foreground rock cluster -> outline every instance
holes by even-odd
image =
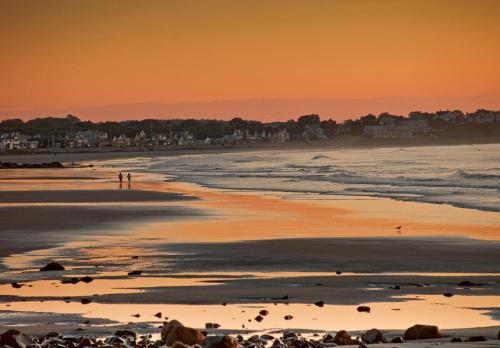
[[[44,168],[64,168],[64,166],[59,162],[54,162],[32,163],[23,163],[5,162],[1,162],[0,160],[0,169],[23,169]]]
[[[262,348],[266,347],[273,348],[327,348],[346,345],[357,345],[361,348],[366,347],[366,344],[387,343],[401,343],[405,341],[441,338],[441,334],[436,326],[426,325],[416,325],[406,330],[403,337],[394,337],[389,341],[380,330],[374,329],[369,330],[359,337],[353,337],[344,330],[338,332],[334,335],[328,333],[321,337],[316,333],[314,339],[307,339],[294,332],[287,331],[275,336],[269,334],[255,335],[245,339],[240,335],[235,337],[227,335],[209,336],[205,332],[192,328],[186,327],[176,319],[169,322],[165,322],[161,331],[161,339],[153,340],[151,335],[139,336],[136,332],[129,330],[118,330],[110,337],[98,339],[84,336],[65,336],[55,332],[39,337],[32,337],[13,329],[7,331],[0,335],[0,348],[82,348],[89,347],[112,348],[160,348],[164,347],[179,348]],[[486,341],[484,336],[475,336],[464,340],[471,342]],[[462,342],[461,338],[451,338],[451,342]],[[497,337],[500,341],[500,331]]]

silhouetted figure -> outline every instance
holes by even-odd
[[[130,186],[131,180],[131,175],[129,172],[127,175],[128,182]]]
[[[123,176],[121,172],[120,172],[118,176],[120,183],[121,185],[123,178]]]

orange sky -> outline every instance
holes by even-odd
[[[0,0],[0,118],[74,114],[84,119],[112,119],[158,117],[186,117],[190,116],[228,118],[236,115],[263,120],[288,119],[307,112],[338,119],[385,111],[404,113],[413,110],[434,110],[442,108],[459,108],[469,111],[479,107],[500,108],[500,0],[334,0],[324,1],[230,0],[226,1],[58,0]]]

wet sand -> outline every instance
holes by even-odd
[[[499,214],[450,207],[367,198],[339,197],[312,202],[297,196],[271,196],[264,193],[242,193],[211,190],[191,185],[166,182],[156,175],[135,173],[130,191],[124,183],[121,190],[115,178],[117,171],[99,167],[57,170],[29,170],[9,171],[0,177],[0,225],[6,227],[1,234],[0,253],[6,269],[0,280],[4,284],[13,280],[33,283],[41,292],[14,296],[12,291],[0,293],[0,301],[17,303],[21,300],[60,300],[68,295],[75,302],[85,293],[71,294],[71,284],[66,296],[52,293],[55,285],[49,282],[43,287],[36,279],[55,279],[88,274],[126,289],[126,270],[141,269],[144,283],[130,281],[131,290],[103,292],[93,299],[96,304],[212,304],[271,303],[288,294],[288,303],[309,305],[322,299],[328,305],[354,305],[370,303],[408,301],[404,296],[438,296],[451,291],[457,300],[482,296],[490,300],[487,307],[494,313],[500,306],[500,242]],[[69,269],[65,273],[42,275],[35,271],[51,259],[59,260]],[[210,281],[211,285],[195,284],[155,283],[155,277],[189,278]],[[483,283],[482,287],[466,288],[456,286],[465,280]],[[259,272],[268,273],[268,277],[259,277]],[[403,225],[402,231],[394,229],[399,224]],[[481,314],[493,319],[496,314]],[[380,322],[379,328],[391,329]],[[283,276],[280,272],[296,273]],[[390,289],[399,284],[400,290]]]

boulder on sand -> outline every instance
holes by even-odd
[[[368,344],[379,343],[383,343],[387,342],[383,334],[380,330],[374,328],[369,330],[361,336],[362,341]]]
[[[50,263],[40,269],[40,271],[64,271],[65,269],[62,265],[56,262],[50,262]]]
[[[36,343],[32,338],[28,336],[23,334],[19,331],[12,329],[7,331],[0,335],[0,347],[24,348],[35,347]]]
[[[354,345],[360,343],[357,341],[352,339],[350,335],[344,330],[340,330],[336,335],[333,340],[333,344],[334,343],[338,345]]]
[[[223,336],[212,336],[208,337],[203,341],[202,348],[238,348],[239,344],[237,339],[231,336],[227,335]]]
[[[172,346],[174,342],[181,342],[185,344],[190,345],[201,344],[206,337],[198,330],[192,328],[186,327],[183,324],[176,320],[172,320],[162,327],[161,335],[161,339],[167,346]]]
[[[407,329],[404,334],[404,340],[411,340],[428,339],[441,338],[442,337],[437,326],[429,325],[425,325],[417,324]]]

